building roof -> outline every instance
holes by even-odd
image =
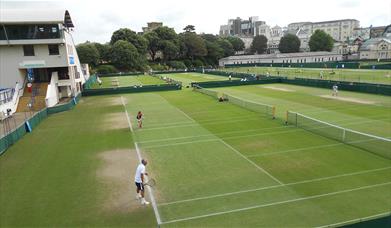
[[[373,38],[368,40],[364,42],[360,48],[360,51],[368,51],[372,50],[377,48],[376,47],[379,43],[384,41],[385,42],[391,44],[391,40],[383,37],[379,37],[377,38]]]
[[[11,9],[2,9],[0,12],[0,24],[33,24],[40,23],[44,24],[55,23],[62,23],[66,27],[74,27],[74,26],[69,13],[67,10],[25,10],[17,9],[19,10]]]

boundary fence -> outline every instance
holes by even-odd
[[[0,140],[0,155],[2,155],[10,146],[14,144],[22,138],[26,134],[32,131],[45,119],[50,115],[61,112],[70,110],[78,103],[81,97],[81,93],[76,96],[69,101],[67,103],[44,109],[36,113],[31,117],[17,127],[8,134],[3,136]]]

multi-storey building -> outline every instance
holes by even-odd
[[[68,11],[62,10],[13,10],[5,9],[0,11],[0,88],[4,91],[13,91],[12,96],[15,101],[13,105],[2,103],[0,106],[0,111],[10,108],[15,112],[19,100],[19,105],[18,110],[25,111],[27,103],[30,108],[38,109],[48,106],[48,107],[56,105],[61,98],[73,97],[82,91],[82,85],[86,80],[88,76],[88,67],[84,67],[80,64],[73,39],[71,34],[74,27],[72,20]],[[24,101],[20,104],[20,98]],[[27,84],[29,88],[25,89]]]
[[[263,21],[259,21],[259,17],[254,16],[247,19],[249,20],[244,20],[239,17],[235,19],[229,19],[227,24],[225,25],[221,25],[220,28],[220,33],[219,31],[220,36],[249,36],[251,37],[256,35],[257,33],[257,27],[266,23]]]
[[[143,32],[141,33],[145,33],[150,32],[158,28],[163,26],[163,23],[161,22],[148,22],[147,25],[147,27],[142,27]]]
[[[318,22],[298,22],[292,23],[288,25],[288,31],[292,32],[297,31],[301,29],[309,34],[313,33],[317,30],[322,30],[331,36],[334,40],[339,41],[345,41],[353,35],[355,29],[360,27],[360,21],[353,19],[344,19],[342,20],[338,20]]]

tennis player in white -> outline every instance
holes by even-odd
[[[338,87],[339,86],[335,85],[332,87],[333,91],[332,96],[338,96]]]
[[[147,175],[145,166],[147,165],[147,160],[143,159],[142,160],[141,162],[138,166],[136,170],[135,179],[135,183],[137,188],[136,193],[137,191],[137,199],[141,199],[141,204],[146,205],[150,204],[149,202],[145,200],[144,195],[144,179],[145,175]]]

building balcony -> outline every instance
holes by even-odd
[[[10,45],[26,45],[45,44],[58,44],[65,43],[65,38],[58,38],[54,39],[28,39],[10,40],[0,40],[0,44],[1,46]]]

